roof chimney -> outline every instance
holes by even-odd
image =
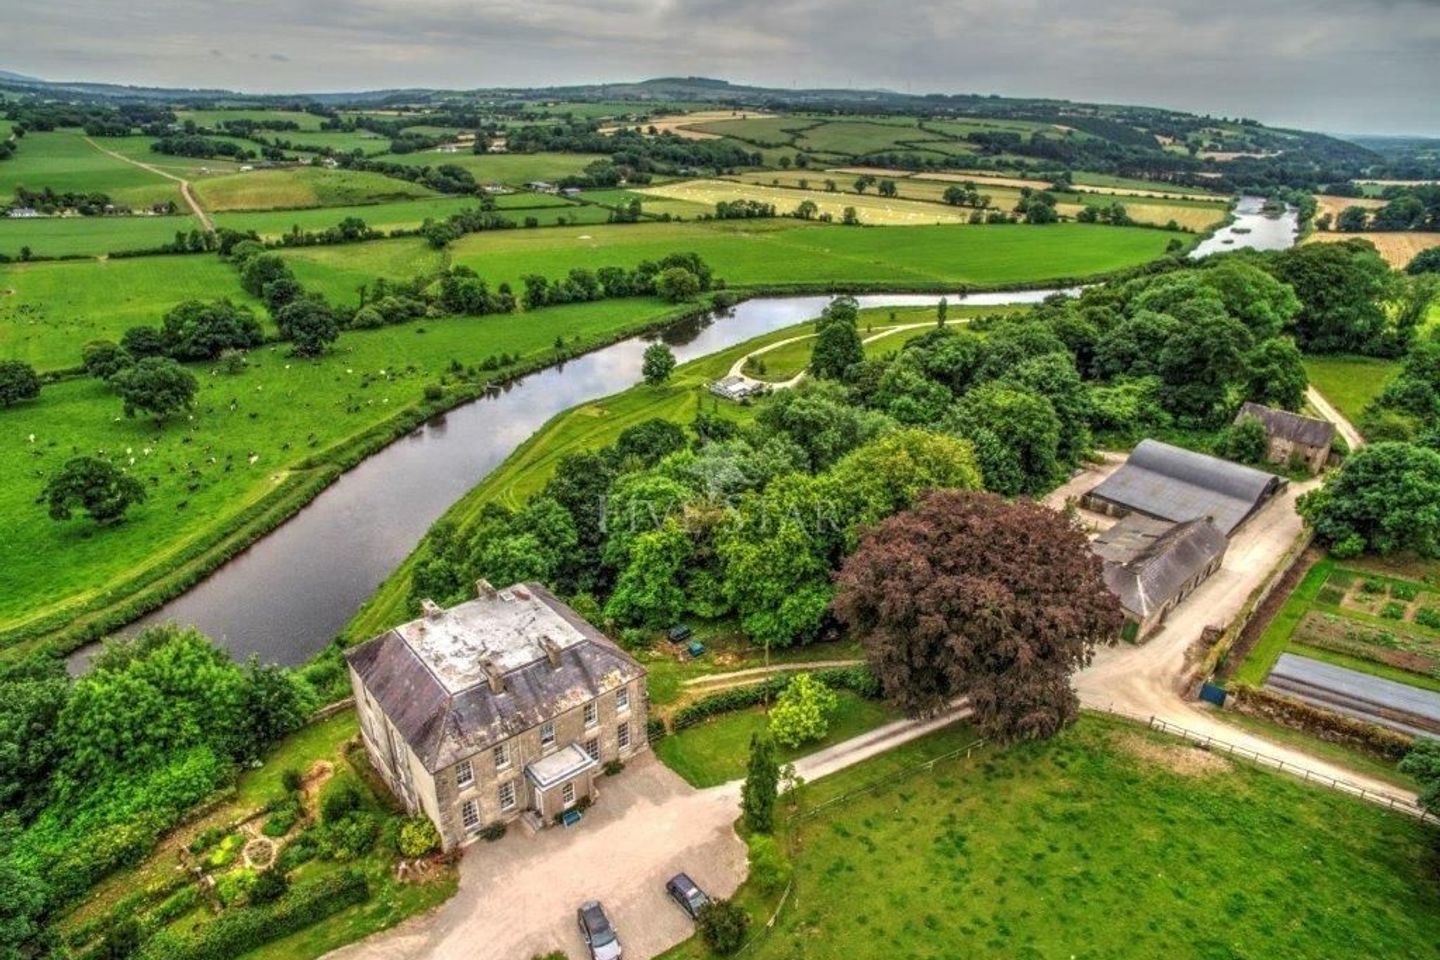
[[[560,666],[560,656],[561,650],[557,643],[547,635],[542,635],[540,639],[540,643],[545,652],[549,664],[552,669],[558,669]]]
[[[482,661],[481,665],[487,677],[490,690],[494,695],[504,692],[504,682],[502,673],[492,659],[488,658]]]
[[[484,599],[494,599],[497,593],[496,589],[486,578],[482,578],[476,581],[476,585],[477,597]]]
[[[428,620],[437,620],[444,612],[444,608],[428,598],[421,600],[421,606],[424,617]]]

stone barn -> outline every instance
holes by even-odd
[[[1311,473],[1319,473],[1328,462],[1336,433],[1335,425],[1328,421],[1272,408],[1248,401],[1242,407],[1235,420],[1237,424],[1247,418],[1256,419],[1264,426],[1268,440],[1267,458],[1270,463],[1279,464],[1303,463]]]

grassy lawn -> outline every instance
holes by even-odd
[[[751,735],[768,730],[768,713],[758,707],[716,717],[665,738],[654,746],[657,756],[690,784],[700,789],[744,777]],[[849,691],[838,691],[839,705],[831,718],[828,733],[822,740],[806,744],[799,748],[779,747],[778,756],[780,763],[787,763],[858,735],[899,718],[898,714],[878,701],[867,700]]]
[[[181,204],[182,198],[175,182],[106,154],[86,141],[81,130],[66,130],[31,132],[26,135],[11,158],[0,164],[0,198],[9,198],[20,185],[33,191],[49,187],[58,192],[104,192],[115,202],[139,208],[169,201]]]
[[[652,707],[665,707],[678,703],[688,690],[684,682],[707,676],[754,668],[792,663],[853,661],[863,659],[863,650],[857,642],[849,640],[826,641],[798,647],[772,650],[767,663],[763,649],[757,647],[741,631],[733,618],[710,622],[690,622],[696,637],[706,645],[706,653],[699,658],[680,660],[661,649],[637,653],[647,670],[647,694]]]
[[[1358,424],[1365,409],[1382,391],[1386,385],[1400,370],[1399,360],[1356,357],[1306,356],[1304,363],[1309,382],[1353,424]]]
[[[1434,956],[1440,933],[1440,884],[1432,868],[1435,829],[1342,795],[1223,759],[1121,721],[1089,716],[1054,740],[991,749],[893,780],[889,771],[970,742],[968,729],[951,729],[806,787],[806,805],[867,783],[883,782],[879,790],[853,798],[794,826],[795,887],[773,931],[761,935],[746,956],[761,958],[1079,958],[1298,958]],[[739,901],[752,911],[752,931],[774,905],[746,886]],[[706,956],[693,941],[666,955],[673,958]]]
[[[433,197],[420,199],[338,206],[331,205],[306,209],[226,212],[214,216],[217,225],[239,230],[253,230],[266,239],[279,237],[297,227],[305,231],[322,230],[335,225],[347,217],[359,217],[372,229],[389,230],[416,228],[426,219],[443,219],[459,211],[477,208],[478,203],[475,197]],[[557,215],[588,210],[560,198],[538,194],[511,194],[495,198],[499,211],[521,223],[526,216],[536,216],[543,223],[552,222]],[[601,212],[602,221],[609,213]]]
[[[438,196],[434,192],[421,185],[371,172],[331,169],[308,167],[263,169],[210,178],[198,182],[193,189],[201,205],[212,212],[343,206]]]
[[[244,120],[261,121],[288,121],[296,124],[301,130],[275,131],[262,131],[262,133],[293,137],[299,136],[302,131],[319,131],[323,118],[317,115],[299,111],[259,109],[195,109],[175,111],[179,122],[193,121],[197,125],[218,129],[223,122]]]
[[[1264,630],[1253,648],[1234,674],[1236,680],[1254,686],[1260,686],[1286,647],[1300,620],[1311,606],[1334,568],[1334,563],[1328,556],[1316,563],[1306,574]]]
[[[173,240],[177,231],[186,233],[201,226],[194,217],[187,215],[165,216],[135,215],[100,217],[49,217],[30,219],[0,219],[0,252],[18,260],[22,247],[29,247],[33,256],[58,257],[80,254],[96,256],[114,252],[154,249]]]
[[[608,157],[596,154],[550,153],[518,154],[484,154],[462,153],[446,154],[429,151],[407,154],[385,154],[380,160],[411,166],[455,165],[466,169],[481,183],[496,182],[516,186],[537,180],[554,181],[570,175],[580,175],[588,164]]]
[[[640,329],[673,312],[673,306],[637,298],[552,308],[511,316],[425,320],[376,330],[344,332],[333,351],[315,362],[290,358],[284,345],[253,351],[249,368],[237,375],[218,374],[207,363],[192,366],[202,384],[192,419],[157,427],[148,419],[123,419],[118,399],[100,382],[84,377],[46,386],[38,400],[0,412],[14,442],[0,450],[0,514],[8,518],[7,535],[0,539],[0,627],[9,628],[72,605],[114,602],[129,594],[128,582],[172,566],[180,555],[214,539],[218,531],[287,478],[307,457],[325,463],[327,450],[419,403],[425,387],[442,382],[453,360],[469,367],[503,351],[528,362],[549,354],[558,336],[577,346],[611,340],[618,332]],[[56,524],[34,501],[45,477],[78,452],[105,451],[128,462],[149,490],[149,498],[118,525],[101,531],[82,517]]]
[[[140,324],[157,325],[164,313],[181,300],[226,297],[258,308],[259,304],[241,289],[236,269],[212,255],[175,255],[91,261],[0,264],[0,357],[25,360],[41,370],[79,367],[82,347],[88,340],[102,338],[118,339],[125,329]],[[19,409],[0,411],[0,420],[15,424],[26,417]],[[5,222],[0,220],[0,237],[5,236]],[[180,222],[180,218],[162,218],[170,223]]]

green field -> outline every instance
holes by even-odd
[[[372,132],[363,130],[352,131],[263,131],[258,135],[289,142],[298,148],[311,147],[327,147],[338,153],[350,153],[357,150],[368,157],[389,152],[390,139]]]
[[[767,732],[769,714],[757,707],[715,717],[665,738],[655,745],[655,754],[668,766],[694,787],[704,788],[744,777],[749,744],[752,734]],[[838,706],[830,718],[828,734],[822,739],[796,748],[780,747],[776,754],[782,764],[859,735],[900,717],[898,713],[878,701],[864,699],[852,691],[837,691]]]
[[[807,808],[866,784],[880,785],[796,825],[788,837],[796,852],[793,888],[772,931],[759,929],[776,902],[746,885],[738,898],[750,911],[756,940],[745,955],[763,960],[936,958],[1083,958],[1209,960],[1434,957],[1440,934],[1440,882],[1432,868],[1436,828],[1291,778],[1223,759],[1125,722],[1090,716],[1051,741],[990,748],[915,771],[918,763],[972,743],[974,734],[962,724],[806,786],[802,802]],[[673,960],[707,956],[695,940],[665,955]]]
[[[215,224],[238,230],[254,230],[264,238],[273,239],[298,227],[303,231],[325,230],[348,217],[359,217],[372,229],[389,230],[416,228],[426,219],[442,220],[457,212],[479,207],[479,199],[475,197],[433,197],[421,199],[386,203],[315,207],[308,209],[224,212],[214,216]],[[535,216],[544,224],[551,224],[559,215],[570,214],[596,217],[579,205],[551,195],[525,193],[504,195],[495,198],[499,210],[518,222],[529,216]],[[0,236],[3,236],[3,222],[0,222]],[[603,220],[609,213],[599,215]]]
[[[100,255],[112,252],[152,249],[173,240],[176,231],[188,232],[201,226],[193,216],[135,216],[103,217],[52,217],[29,219],[0,219],[0,253],[17,259],[22,247],[28,246],[34,256],[59,257],[79,254]],[[0,301],[0,314],[5,309]]]
[[[82,344],[96,338],[117,339],[126,328],[141,324],[158,324],[165,311],[184,299],[228,297],[239,302],[256,304],[241,288],[235,268],[211,255],[176,255],[91,261],[0,264],[0,357],[26,360],[42,370],[79,366]],[[24,419],[19,410],[0,412],[0,419]]]
[[[242,161],[213,158],[193,158],[160,153],[151,149],[154,138],[139,136],[92,138],[94,142],[105,149],[161,170],[172,175],[191,180],[237,172]],[[240,141],[234,141],[252,149],[256,145]],[[177,197],[177,204],[182,201]]]
[[[1318,356],[1305,356],[1305,368],[1309,382],[1338,409],[1353,424],[1358,424],[1366,407],[1381,393],[1388,382],[1400,371],[1400,361],[1362,357]]]
[[[119,400],[100,382],[84,377],[46,386],[38,400],[0,411],[0,419],[12,441],[0,455],[0,514],[8,518],[6,536],[0,539],[0,628],[37,617],[58,607],[123,597],[126,577],[167,568],[186,547],[211,541],[217,531],[283,480],[295,464],[344,441],[418,403],[426,386],[439,382],[453,359],[469,366],[505,351],[528,361],[549,353],[558,335],[579,348],[649,325],[675,309],[658,301],[633,299],[543,309],[521,315],[429,320],[375,330],[344,333],[333,352],[314,362],[291,359],[284,344],[251,352],[251,367],[236,376],[221,375],[202,364],[193,367],[202,384],[193,417],[158,428],[148,419],[123,419]],[[99,531],[85,518],[56,524],[34,500],[46,476],[72,455],[103,451],[128,463],[149,488],[150,498],[117,526]],[[74,351],[84,339],[70,334]]]
[[[86,140],[80,130],[27,133],[12,158],[0,164],[0,199],[13,196],[16,186],[38,191],[48,186],[58,192],[104,192],[115,202],[139,208],[168,201],[182,203],[177,183],[104,153]]]
[[[448,164],[460,166],[469,171],[481,183],[495,182],[517,186],[535,180],[554,181],[570,175],[580,175],[586,165],[597,160],[608,159],[605,155],[556,153],[512,154],[490,154],[478,155],[471,153],[442,154],[430,151],[408,154],[387,154],[380,159],[410,166],[438,166]]]
[[[1061,224],[1040,227],[1020,225],[857,228],[778,219],[689,223],[606,225],[549,230],[513,230],[468,235],[452,245],[452,261],[472,267],[489,281],[517,283],[527,273],[562,276],[573,267],[632,266],[645,259],[657,260],[675,251],[696,251],[732,286],[862,285],[897,288],[954,284],[1034,284],[1116,270],[1159,257],[1173,235],[1154,230]],[[298,249],[287,253],[301,281],[335,299],[352,299],[357,286],[378,276],[412,277],[416,261],[433,256],[423,241],[407,239],[344,247]]]
[[[437,196],[434,192],[421,185],[371,172],[327,169],[303,166],[275,169],[263,169],[210,178],[197,183],[193,189],[202,206],[213,212],[344,206]]]
[[[200,126],[215,127],[227,120],[255,120],[292,121],[300,127],[301,131],[262,131],[263,135],[293,136],[304,130],[319,130],[323,118],[318,115],[297,111],[254,109],[200,109],[175,111],[179,122],[192,121]]]

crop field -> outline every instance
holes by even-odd
[[[156,324],[168,309],[184,299],[229,297],[237,302],[256,304],[240,286],[236,270],[212,255],[177,255],[82,261],[0,264],[0,357],[26,360],[42,371],[79,366],[82,344],[96,338],[117,339],[125,329],[140,324]],[[25,419],[24,407],[0,412],[0,419],[13,423]]]
[[[641,201],[643,211],[647,214],[659,216],[667,213],[674,217],[693,219],[705,214],[713,214],[714,206],[690,201],[664,198],[632,190],[615,189],[586,191],[580,197],[585,200],[611,207],[622,207],[637,199]]]
[[[925,128],[954,137],[963,137],[971,133],[984,132],[996,132],[1017,133],[1025,137],[1037,134],[1059,137],[1066,133],[1051,124],[1033,121],[981,118],[950,120],[928,120],[924,122]]]
[[[182,202],[177,183],[108,155],[87,142],[80,130],[27,133],[23,143],[11,158],[0,164],[0,198],[9,198],[19,185],[36,191],[49,186],[58,192],[104,192],[116,202],[138,208],[167,201]]]
[[[957,207],[882,197],[876,194],[855,195],[745,184],[716,180],[697,180],[640,189],[636,191],[649,196],[689,202],[713,209],[716,203],[749,200],[774,204],[779,214],[791,213],[802,201],[809,200],[815,204],[820,214],[828,214],[838,221],[846,207],[854,207],[862,223],[886,226],[968,222],[970,211]]]
[[[441,382],[452,361],[471,366],[503,351],[527,360],[551,350],[557,335],[578,346],[611,338],[616,331],[638,329],[675,309],[659,301],[630,299],[543,309],[519,315],[472,318],[430,319],[375,330],[344,332],[332,353],[315,362],[291,358],[284,343],[250,352],[250,366],[237,376],[217,373],[210,364],[191,365],[201,384],[193,419],[156,426],[150,419],[123,419],[120,402],[106,386],[88,376],[45,386],[40,399],[0,411],[10,442],[0,454],[0,511],[7,519],[7,535],[0,539],[0,626],[114,590],[117,580],[147,569],[162,568],[192,541],[204,540],[287,477],[293,466],[419,402],[426,386]],[[56,524],[34,500],[45,477],[77,452],[103,451],[128,463],[149,489],[149,499],[117,526],[100,532],[85,518]],[[69,350],[76,354],[87,333],[71,333]],[[170,258],[180,263],[198,258]]]
[[[1395,269],[1402,269],[1422,251],[1440,245],[1440,232],[1375,232],[1347,233],[1315,231],[1308,235],[1303,242],[1341,242],[1351,239],[1364,239],[1374,244],[1381,256]]]
[[[755,144],[789,144],[795,139],[797,130],[822,122],[822,118],[790,115],[781,117],[749,117],[742,119],[718,120],[697,125],[694,129],[717,136],[727,137]]]
[[[1210,196],[1219,199],[1229,199],[1221,195],[1189,185],[1158,183],[1152,181],[1076,170],[1071,177],[1076,186],[1112,189],[1117,192],[1158,191],[1173,195],[1192,195],[1200,197]]]
[[[192,121],[201,126],[216,127],[226,120],[255,120],[290,121],[297,124],[301,131],[310,130],[319,130],[323,118],[317,115],[299,111],[247,109],[176,110],[176,115],[180,122]],[[264,131],[265,134],[291,135],[300,131]]]
[[[384,161],[414,166],[437,166],[448,164],[459,166],[467,170],[481,183],[495,182],[517,186],[535,180],[554,181],[567,176],[580,174],[589,163],[607,157],[593,154],[544,153],[526,154],[484,154],[462,153],[446,154],[427,151],[407,154],[388,154],[383,157]]]
[[[22,247],[29,247],[34,256],[100,255],[112,252],[152,249],[172,240],[177,231],[187,232],[200,226],[193,216],[160,216],[136,215],[103,217],[49,217],[30,219],[0,218],[0,252],[16,259]]]
[[[338,206],[437,196],[434,192],[417,184],[371,172],[304,167],[258,170],[202,180],[193,187],[203,207],[212,212]]]
[[[697,252],[731,285],[866,284],[874,286],[1032,283],[1091,275],[1141,263],[1162,255],[1172,234],[1154,230],[1081,225],[916,226],[903,229],[852,227],[803,222],[788,219],[627,224],[538,230],[510,230],[468,235],[452,245],[451,260],[474,268],[491,283],[517,283],[529,272],[558,278],[574,267],[628,266],[677,251]],[[380,276],[399,278],[415,275],[417,265],[439,260],[423,241],[406,239],[330,248],[301,248],[286,252],[302,282],[338,299],[352,298],[356,286]]]
[[[853,959],[1102,957],[1116,960],[1249,958],[1429,957],[1440,934],[1440,883],[1430,868],[1434,829],[1348,797],[1212,755],[1128,723],[1089,715],[1052,740],[977,749],[972,756],[939,761],[930,771],[915,766],[972,743],[976,734],[961,724],[803,787],[807,808],[865,785],[881,785],[793,826],[794,885],[773,929],[762,933],[746,956],[768,960],[845,956]],[[775,900],[746,885],[739,894],[757,931],[775,908]],[[665,955],[667,960],[705,956],[697,939]]]

